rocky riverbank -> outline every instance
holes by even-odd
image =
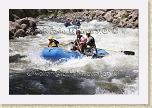
[[[36,33],[35,29],[36,27],[37,20],[34,18],[33,17],[32,12],[31,14],[30,10],[18,9],[10,9],[9,12],[9,39],[13,39],[17,37],[23,37],[31,35],[35,35]]]
[[[36,35],[37,33],[37,31],[35,31],[36,25],[36,23],[39,21],[35,18],[51,18],[64,19],[64,20],[69,18],[72,19],[80,19],[91,20],[95,19],[101,21],[107,21],[112,23],[116,26],[118,27],[131,28],[138,28],[138,10],[136,9],[10,9],[9,12],[9,39],[13,39],[17,37],[22,37],[32,35]]]
[[[59,10],[58,12],[58,16],[57,14],[56,18],[60,18],[63,19],[61,18],[68,19],[66,18],[79,19],[88,19],[92,20],[94,19],[102,21],[107,21],[112,23],[116,25],[115,26],[119,27],[132,28],[138,28],[138,10],[136,9],[90,9],[92,10],[87,9],[85,10],[82,11],[84,12],[73,12],[75,13],[68,12],[70,13],[63,14],[62,10]],[[51,18],[53,18],[54,17],[52,13],[50,17]]]

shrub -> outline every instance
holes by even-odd
[[[127,18],[128,18],[129,14],[130,13],[125,13],[127,14],[123,14],[121,17],[122,19]]]
[[[93,13],[91,17],[93,19],[95,17],[96,13]]]

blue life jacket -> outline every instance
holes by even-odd
[[[68,23],[66,22],[64,22],[64,26],[67,27],[68,25]]]
[[[77,20],[76,25],[79,26],[81,25],[79,20],[78,22]]]

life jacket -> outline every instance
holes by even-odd
[[[51,42],[49,45],[49,47],[56,47],[57,45],[56,46],[55,42]]]
[[[69,23],[71,22],[66,22],[64,23],[65,27],[72,25]]]
[[[77,46],[77,50],[82,51],[82,45],[78,45],[80,46]]]
[[[66,23],[65,21],[64,26],[67,27],[68,25],[67,21]]]
[[[58,47],[57,43],[58,45],[59,42],[58,41],[53,39],[53,40],[51,43],[50,42],[48,46],[51,47]]]
[[[82,34],[81,36],[80,34],[81,37],[76,39],[74,44],[77,46],[81,44],[81,38],[83,38]]]
[[[78,22],[77,20],[76,25],[79,26],[81,25],[79,20]]]
[[[81,43],[85,44],[87,41],[87,39],[86,38],[82,36],[80,39]]]
[[[97,46],[95,44],[95,40],[91,35],[90,38],[89,36],[87,40],[90,40],[88,44],[87,42],[87,45],[92,46]]]

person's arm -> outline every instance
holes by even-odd
[[[53,42],[54,40],[55,44],[59,44],[59,41],[58,41],[54,39]]]
[[[74,44],[75,43],[77,39],[75,39],[75,40],[70,43]]]
[[[49,41],[48,48],[50,44],[50,43]]]

